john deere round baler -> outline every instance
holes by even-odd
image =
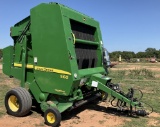
[[[61,119],[61,113],[67,110],[71,110],[96,99],[105,100],[109,94],[114,98],[118,98],[117,106],[122,108],[128,104],[132,112],[132,107],[141,107],[140,102],[133,98],[134,91],[131,88],[126,95],[119,89],[119,85],[111,83],[111,78],[107,77],[108,60],[103,47],[103,43],[99,23],[92,18],[78,12],[60,4],[54,3],[47,4],[43,3],[30,10],[30,16],[27,17],[13,26],[10,31],[10,35],[14,42],[14,46],[9,46],[3,49],[3,71],[6,75],[21,80],[21,87],[11,89],[5,96],[5,104],[8,114],[15,116],[24,116],[29,113],[32,105],[32,101],[36,101],[38,106],[39,104],[44,114],[44,118],[47,125],[54,126],[59,126]],[[147,115],[146,110],[138,110],[136,114]]]

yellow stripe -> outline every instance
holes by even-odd
[[[33,65],[28,64],[27,63],[26,68],[31,69],[33,69]],[[14,63],[14,66],[17,67],[22,67],[22,64]]]
[[[33,69],[46,72],[51,72],[63,74],[70,75],[72,74],[66,71],[52,68],[48,68],[39,66],[34,66],[36,67],[32,66],[34,65],[28,64],[27,63],[26,68],[31,69],[35,68]],[[14,63],[14,66],[17,67],[22,67],[22,64],[16,63]]]
[[[14,63],[14,66],[17,67],[22,67],[22,64],[20,64]]]
[[[35,67],[32,65],[27,64],[26,67],[29,69],[33,69]]]

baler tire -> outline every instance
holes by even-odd
[[[46,124],[53,127],[59,127],[61,120],[61,114],[58,110],[58,109],[51,107],[47,109],[44,114],[44,119]]]
[[[21,87],[16,87],[18,88],[14,88],[7,92],[5,98],[5,106],[8,114],[18,117],[21,117],[27,115],[30,111],[32,104],[32,99],[30,94],[26,89]]]
[[[101,94],[101,100],[103,101],[107,100],[108,96],[108,93],[102,91]]]

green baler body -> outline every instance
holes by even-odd
[[[40,90],[45,93],[50,93],[67,96],[73,94],[73,90],[78,89],[81,79],[89,77],[93,74],[98,73],[105,73],[102,63],[102,46],[101,42],[102,40],[99,25],[99,23],[92,18],[71,9],[65,6],[58,4],[52,3],[50,4],[41,4],[31,9],[30,16],[19,22],[12,27],[11,28],[11,35],[14,40],[14,46],[9,48],[11,52],[14,52],[7,61],[8,57],[5,57],[6,52],[4,55],[4,67],[3,71],[7,74],[17,78],[21,80],[25,77],[24,81],[30,84],[35,81],[36,81]],[[88,64],[95,64],[97,65],[90,65],[90,68],[86,67],[79,69],[77,63],[78,59],[76,55],[75,47],[82,47],[82,54],[84,50],[87,55],[94,53],[91,48],[90,52],[85,51],[89,47],[86,46],[91,46],[95,49],[97,59],[96,63],[94,59],[89,63],[85,62]],[[32,23],[24,35],[23,39],[18,42],[17,39],[21,34],[28,22]],[[76,29],[80,34],[78,39],[73,31]],[[82,33],[86,28],[90,28],[94,31],[87,30],[88,33]],[[11,66],[8,66],[8,62],[12,62]],[[25,73],[23,76],[23,69],[25,69]],[[25,48],[24,43],[27,43]],[[22,67],[24,63],[25,68]],[[85,59],[88,60],[89,56]],[[3,50],[5,51],[8,47]],[[83,48],[84,45],[87,45]]]
[[[124,101],[134,106],[137,103],[135,103],[106,86],[107,82],[111,82],[111,79],[105,76],[106,72],[104,68],[103,61],[103,46],[99,23],[92,18],[71,9],[65,6],[55,3],[45,4],[43,3],[31,9],[30,16],[19,22],[12,27],[11,28],[11,36],[14,41],[14,46],[9,46],[3,49],[3,72],[7,75],[12,76],[22,81],[20,86],[25,87],[25,83],[29,84],[29,91],[33,97],[37,102],[41,104],[41,108],[44,112],[48,108],[48,104],[51,106],[57,106],[57,107],[61,113],[73,105],[75,101],[84,99],[84,94],[87,90],[90,96],[97,91],[101,90],[111,94],[119,99]]]

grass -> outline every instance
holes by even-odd
[[[99,124],[104,124],[106,121],[107,120],[99,120]]]
[[[1,86],[0,91],[0,116],[1,116],[6,113],[6,111],[4,105],[4,101],[5,95],[7,92],[8,91],[13,87],[16,86],[14,87],[18,86],[19,82],[17,80],[13,79],[11,79],[7,76],[3,74],[2,75],[2,70],[0,70],[0,88]]]
[[[137,79],[135,78],[140,79],[149,79],[147,78],[151,79],[155,78],[155,74],[151,71],[147,69],[143,68],[141,69],[137,69],[129,70],[129,74],[128,74],[131,79]]]
[[[155,77],[155,73],[150,70],[143,68],[141,68],[139,69],[136,68],[131,70],[130,69],[128,70],[122,70],[110,71],[110,72],[109,76],[116,79],[124,79],[122,80],[127,79],[155,79],[156,75]]]
[[[126,124],[124,125],[121,126],[123,127],[147,127],[147,121],[149,121],[145,118],[133,118],[132,121],[124,123]]]
[[[140,64],[130,64],[124,63],[119,65],[118,66],[117,64],[116,69],[111,69],[110,72],[109,76],[112,77],[112,82],[121,84],[121,86],[125,92],[126,93],[130,87],[131,87],[142,90],[143,94],[143,96],[142,101],[149,104],[153,107],[154,111],[155,112],[160,114],[160,96],[159,98],[160,90],[160,86],[159,88],[160,82],[160,77],[155,77],[157,76],[155,75],[160,73],[158,70],[152,68],[156,68],[158,69],[160,68],[160,64],[149,64],[151,63],[144,64],[146,63]],[[151,119],[151,118],[141,117],[139,118],[131,118],[131,121],[127,122],[127,120],[124,125],[120,126],[123,127],[154,127],[155,125],[149,125],[148,123]],[[154,120],[158,121],[155,127],[160,127],[160,117],[153,117],[152,119],[154,122]],[[135,69],[130,69],[131,65],[135,67]],[[140,68],[136,68],[137,65]],[[157,71],[152,71],[152,69],[155,70]]]
[[[4,84],[3,82],[4,76],[3,78],[2,74],[0,74],[0,78],[1,76],[0,81],[0,88],[1,86],[0,93],[0,116],[4,114],[5,114],[4,105],[4,98],[6,93],[9,89],[10,87]]]

